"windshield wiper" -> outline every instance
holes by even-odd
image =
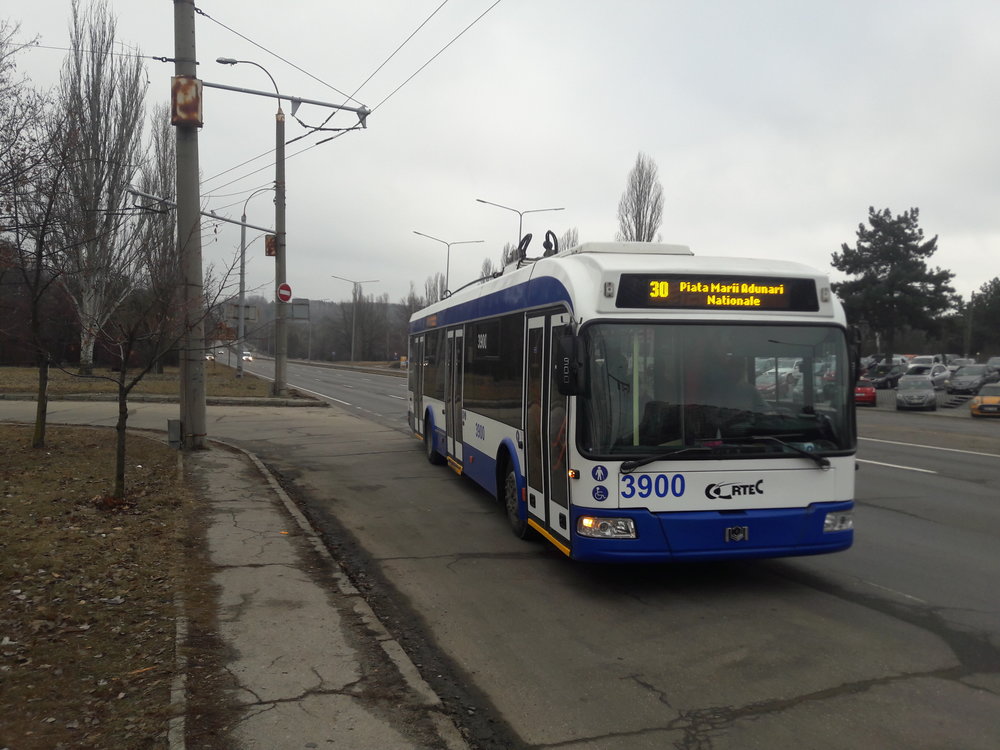
[[[622,462],[620,469],[621,473],[629,473],[635,469],[653,462],[661,460],[665,460],[681,454],[692,452],[711,452],[713,448],[706,446],[689,446],[687,447],[678,447],[666,452],[651,455]]]
[[[754,435],[747,438],[743,441],[737,439],[736,443],[750,441],[754,442],[761,441],[770,441],[812,460],[824,469],[828,468],[831,464],[828,458],[809,451],[797,445],[785,441],[775,436],[761,435]]]

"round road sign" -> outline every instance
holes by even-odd
[[[287,283],[283,283],[278,286],[277,291],[277,296],[280,301],[284,302],[288,302],[292,297],[292,291],[290,286]]]

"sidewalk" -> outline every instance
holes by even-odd
[[[241,749],[340,748],[347,750],[433,749],[458,750],[468,747],[441,707],[441,702],[333,559],[312,527],[255,454],[214,440],[208,450],[184,455],[186,475],[205,500],[209,522],[206,536],[218,594],[219,636],[227,650],[227,669],[237,687],[224,698],[242,708],[240,719],[229,735],[232,745]],[[102,403],[64,403],[50,411],[50,423],[113,424],[113,409]],[[32,421],[34,402],[4,402],[0,418],[6,421]],[[165,426],[160,405],[144,405],[130,427]],[[184,704],[181,714],[194,715],[200,709],[186,703],[183,656],[179,656],[181,676],[173,682],[173,703]],[[169,728],[170,750],[185,750],[185,716],[173,720]],[[178,655],[182,654],[186,629],[183,616],[178,627]]]

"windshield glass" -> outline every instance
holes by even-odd
[[[981,396],[1000,396],[1000,384],[986,384],[980,389],[979,394]]]
[[[953,374],[957,376],[978,376],[984,374],[986,367],[983,365],[967,365],[960,368]]]
[[[933,390],[933,384],[931,380],[926,378],[918,378],[913,380],[901,379],[898,384],[898,390]]]
[[[788,455],[782,441],[811,452],[840,451],[855,448],[853,409],[849,408],[853,384],[843,330],[832,326],[705,325],[667,323],[598,323],[582,329],[588,365],[586,394],[579,396],[579,446],[588,456],[643,456],[694,446],[724,449],[710,451],[684,451],[683,458],[718,458],[720,452],[739,456]]]

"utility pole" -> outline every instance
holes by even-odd
[[[288,304],[279,299],[278,290],[286,281],[286,227],[285,166],[285,118],[279,97],[276,115],[276,154],[275,195],[276,272],[275,285],[276,321],[275,326],[276,342],[275,371],[273,385],[273,395],[282,397],[287,396],[287,328]]]
[[[181,299],[183,314],[184,335],[180,355],[180,417],[182,432],[182,447],[187,450],[204,448],[206,435],[206,394],[204,364],[205,341],[204,330],[202,255],[201,240],[198,129],[201,125],[201,84],[197,77],[197,62],[195,36],[195,8],[193,0],[174,0],[175,76],[172,82],[172,121],[176,128],[176,181],[178,246],[181,258]]]

